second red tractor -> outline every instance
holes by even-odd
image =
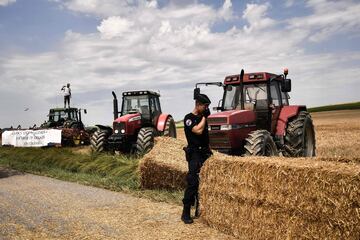
[[[155,92],[145,90],[147,91],[135,91],[123,92],[122,97],[123,97],[121,111],[118,110],[118,102],[116,94],[112,92],[114,98],[113,101],[114,115],[113,128],[99,125],[96,126],[100,129],[94,133],[91,139],[91,146],[93,150],[98,152],[107,151],[113,152],[117,151],[141,154],[148,152],[154,146],[154,137],[159,136],[167,136],[176,138],[176,128],[174,120],[170,114],[162,113],[159,97],[161,95]],[[118,115],[120,112],[120,118]]]
[[[265,156],[276,156],[280,153],[285,156],[292,157],[310,157],[315,156],[315,132],[311,116],[304,105],[290,105],[288,92],[291,92],[291,80],[287,78],[288,71],[286,69],[283,74],[278,75],[265,72],[245,73],[242,69],[241,74],[226,76],[224,82],[198,83],[194,91],[194,95],[200,93],[199,85],[215,85],[224,87],[223,97],[218,107],[214,108],[219,112],[209,115],[208,120],[210,143],[211,148],[224,152],[235,154]]]

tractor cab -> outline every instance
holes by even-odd
[[[158,93],[150,91],[133,91],[129,92],[123,92],[122,106],[121,110],[120,115],[123,116],[130,114],[140,114],[141,120],[144,125],[155,125],[160,114],[161,114],[161,110],[159,98],[160,96]]]
[[[73,108],[54,108],[49,110],[48,119],[48,120],[41,125],[41,128],[50,128],[65,127],[69,127],[84,128],[81,118],[81,110],[83,109]],[[87,113],[85,108],[83,113]]]

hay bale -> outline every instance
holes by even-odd
[[[360,165],[336,162],[315,161],[311,159],[263,158],[245,158],[225,156],[220,154],[216,154],[206,162],[201,172],[200,196],[203,220],[211,226],[244,239],[264,239],[275,238],[279,239],[292,238],[303,238],[360,239]]]
[[[184,151],[182,150],[186,143],[185,141],[167,137],[155,138],[155,147],[148,153],[144,157],[140,162],[140,176],[142,188],[153,189],[164,189],[175,190],[184,189],[186,185],[187,163],[185,157]]]
[[[360,164],[360,158],[358,157],[344,157],[338,156],[340,157],[319,157],[313,158],[314,160],[319,161],[330,161],[339,162],[355,164]]]

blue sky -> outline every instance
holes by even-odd
[[[97,123],[110,124],[112,119],[112,102],[111,91],[120,92],[135,89],[152,89],[161,93],[163,110],[172,113],[176,119],[181,119],[193,106],[191,95],[195,83],[201,81],[222,81],[225,75],[238,73],[244,67],[245,72],[262,71],[281,73],[284,67],[288,67],[293,83],[290,103],[314,106],[355,101],[359,101],[360,47],[360,2],[355,0],[332,1],[328,0],[309,0],[297,1],[291,0],[267,1],[215,0],[211,1],[199,0],[87,0],[0,0],[0,111],[0,127],[40,124],[46,117],[48,108],[62,105],[61,86],[69,81],[72,85],[74,105],[89,109],[84,121],[88,125]],[[210,87],[207,91],[215,104],[222,95],[220,89]]]

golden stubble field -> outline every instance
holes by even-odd
[[[330,157],[353,158],[360,158],[360,110],[341,110],[343,111],[320,112],[311,114],[315,125],[316,138],[317,156],[322,157]]]
[[[327,157],[354,158],[360,158],[360,110],[342,110],[340,111],[333,111],[325,112],[311,113],[315,127],[316,139],[316,155],[319,157],[329,158]],[[177,129],[177,134],[179,139],[185,140],[185,137],[183,129]]]

